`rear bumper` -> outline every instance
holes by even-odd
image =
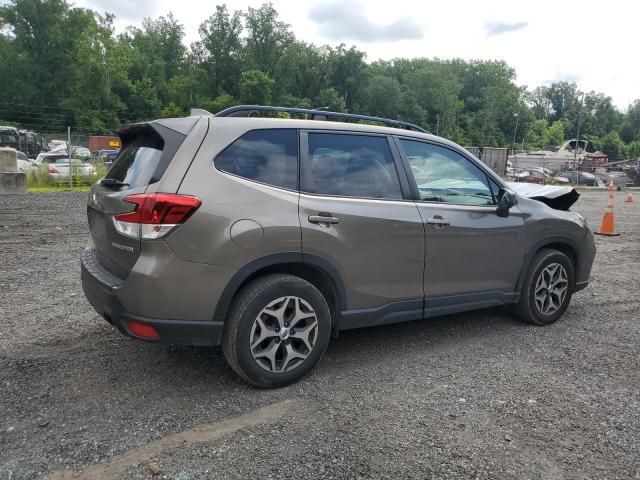
[[[210,321],[176,320],[157,319],[138,316],[128,312],[117,297],[118,279],[107,272],[97,263],[91,251],[86,250],[82,257],[81,264],[81,276],[83,291],[88,301],[99,314],[126,336],[154,343],[168,344],[216,346],[220,344],[223,328],[223,322]],[[159,338],[153,339],[138,336],[132,333],[129,325],[130,321],[152,326],[159,333]]]

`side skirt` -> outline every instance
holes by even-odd
[[[487,292],[433,298],[424,300],[420,299],[392,302],[381,307],[365,309],[357,309],[342,311],[338,330],[347,330],[366,327],[384,325],[453,314],[509,304],[519,302],[520,293]]]

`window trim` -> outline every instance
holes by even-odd
[[[472,157],[470,153],[460,147],[460,149],[435,141],[402,135],[394,135],[393,137],[402,159],[402,163],[408,177],[412,192],[413,200],[422,204],[443,205],[455,205],[474,208],[493,208],[497,207],[497,199],[492,190],[490,184],[492,180],[501,188],[506,188],[503,181],[491,170],[484,164]],[[412,172],[406,153],[402,147],[401,140],[413,141],[446,149],[458,154],[475,166],[485,175],[485,179],[492,196],[492,205],[471,205],[463,203],[447,202],[440,202],[421,199],[415,178]]]
[[[300,148],[299,152],[300,164],[299,172],[300,176],[299,189],[301,194],[321,197],[365,200],[393,202],[413,202],[413,197],[410,186],[410,183],[403,166],[401,157],[391,135],[373,132],[364,132],[356,130],[309,129],[299,129],[300,141]],[[381,137],[386,139],[398,180],[401,193],[401,198],[388,198],[370,197],[350,195],[337,195],[313,192],[309,192],[307,186],[312,175],[310,169],[309,146],[308,134],[331,134],[357,136]]]
[[[215,171],[219,172],[219,173],[247,181],[253,183],[285,191],[300,193],[301,176],[301,165],[300,154],[301,150],[300,131],[298,128],[284,127],[279,127],[277,128],[256,128],[245,131],[239,136],[232,141],[221,150],[212,158],[211,163]],[[216,165],[216,160],[240,139],[249,133],[259,131],[271,131],[274,130],[293,130],[296,134],[296,167],[297,171],[296,178],[296,184],[294,188],[290,188],[261,181],[246,177],[230,172],[223,170]]]

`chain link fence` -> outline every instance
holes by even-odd
[[[119,138],[115,135],[90,135],[74,132],[70,132],[34,134],[28,141],[23,140],[17,147],[27,156],[28,160],[20,162],[19,168],[27,173],[28,183],[29,188],[79,186],[90,185],[104,176],[110,167],[121,146]]]

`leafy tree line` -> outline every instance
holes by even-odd
[[[365,53],[354,46],[318,46],[296,39],[289,25],[281,21],[270,3],[243,11],[229,11],[225,5],[217,5],[214,13],[199,26],[200,41],[184,46],[184,27],[171,15],[145,20],[142,25],[116,35],[113,25],[114,17],[74,6],[64,0],[10,0],[0,7],[0,120],[43,131],[58,131],[67,125],[88,133],[114,132],[123,123],[187,114],[190,107],[200,107],[214,112],[238,103],[269,104],[295,107],[314,107],[407,120],[464,145],[537,148],[561,143],[565,139],[575,137],[580,123],[580,136],[613,158],[640,157],[640,99],[632,104],[625,115],[616,109],[607,95],[597,92],[580,92],[574,83],[560,82],[530,90],[515,83],[515,71],[504,62],[406,58],[366,63]]]

